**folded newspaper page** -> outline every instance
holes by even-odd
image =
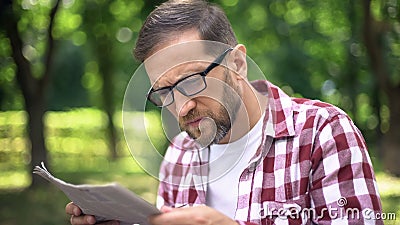
[[[39,175],[55,185],[64,192],[69,199],[81,208],[84,214],[94,215],[98,221],[115,220],[119,220],[121,225],[134,225],[132,224],[148,225],[147,218],[151,215],[159,214],[160,212],[155,206],[144,200],[129,190],[117,183],[113,183],[104,185],[75,185],[67,183],[53,176],[46,168],[42,161],[41,166],[36,166],[33,172],[34,173]]]

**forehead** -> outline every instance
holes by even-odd
[[[182,65],[188,66],[197,64],[201,61],[210,63],[214,60],[216,56],[213,52],[218,52],[216,47],[217,43],[213,42],[212,43],[205,41],[196,41],[192,42],[182,43],[178,44],[169,46],[158,51],[148,58],[144,63],[145,68],[148,75],[152,84],[153,84],[162,76],[167,72],[178,67]],[[223,49],[223,47],[219,47],[218,49]],[[219,42],[218,45],[222,45]]]

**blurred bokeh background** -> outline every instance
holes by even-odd
[[[38,176],[32,176],[32,167],[44,161],[55,175],[71,183],[104,183],[116,181],[136,192],[149,201],[154,202],[158,181],[144,172],[131,156],[125,142],[122,130],[121,113],[124,90],[132,75],[139,64],[133,59],[132,50],[140,27],[149,12],[162,1],[138,0],[13,0],[1,0],[0,8],[0,223],[4,225],[29,224],[68,224],[69,219],[64,212],[64,207],[68,200],[62,192],[51,186]],[[225,11],[233,26],[239,41],[247,46],[249,56],[257,63],[268,79],[281,87],[291,95],[327,101],[344,109],[352,118],[365,136],[376,173],[384,211],[400,217],[400,39],[400,0],[326,0],[322,1],[302,0],[215,0]],[[153,127],[160,126],[156,109],[150,108],[145,117]],[[167,144],[160,134],[155,134],[157,143],[161,146]],[[137,143],[145,152],[146,148],[138,134]],[[396,224],[395,220],[387,220],[385,224]],[[138,111],[138,116],[143,116],[143,112]]]

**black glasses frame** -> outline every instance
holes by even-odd
[[[175,89],[176,88],[179,92],[185,96],[190,97],[198,94],[203,91],[207,88],[207,84],[205,78],[211,70],[220,65],[222,61],[229,52],[233,50],[233,48],[228,48],[209,65],[204,71],[192,74],[183,78],[178,80],[176,83],[171,86],[168,86],[157,89],[152,88],[146,96],[148,100],[158,107],[165,107],[170,105],[175,101],[174,96],[173,89]],[[196,92],[191,94],[187,94],[184,90],[179,89],[178,84],[187,79],[196,75],[200,75],[201,76],[204,83],[204,88]],[[165,90],[165,89],[169,89],[168,93],[170,93],[172,98],[171,102],[167,103],[169,104],[161,105],[157,104],[151,97],[155,94],[154,93]]]

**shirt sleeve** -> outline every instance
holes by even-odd
[[[168,205],[168,197],[169,193],[167,184],[162,180],[160,179],[157,196],[156,207],[159,209],[161,209],[162,206],[167,205]],[[160,176],[161,178],[161,173],[163,173],[163,171],[160,171]]]
[[[376,220],[374,216],[382,211],[381,203],[373,170],[371,161],[368,154],[366,145],[361,133],[348,116],[343,114],[339,114],[327,119],[318,121],[318,128],[314,144],[313,153],[311,157],[312,164],[312,168],[310,176],[310,188],[311,206],[315,207],[316,213],[312,218],[314,223],[321,224],[383,224],[382,220]]]
[[[165,157],[160,166],[159,177],[159,184],[157,196],[156,207],[160,209],[163,206],[174,206],[173,197],[172,198],[173,192],[172,183],[168,180],[170,176],[170,170],[173,165],[170,161],[169,155],[172,150],[172,145],[170,145],[166,151]]]

